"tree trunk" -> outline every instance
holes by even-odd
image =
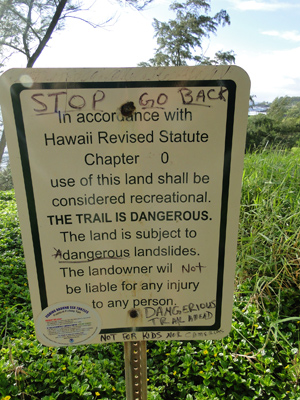
[[[55,13],[47,30],[44,36],[36,50],[28,60],[27,66],[28,68],[32,67],[35,62],[42,52],[50,38],[59,20],[68,0],[61,0],[58,5],[56,9]]]

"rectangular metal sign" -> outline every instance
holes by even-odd
[[[37,337],[43,344],[51,346],[136,340],[183,340],[218,339],[230,332],[241,182],[250,82],[245,72],[236,66],[200,67],[172,68],[92,69],[17,69],[6,72],[1,78],[1,103],[20,218]]]

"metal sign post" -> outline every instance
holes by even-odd
[[[146,345],[146,341],[138,341],[134,342],[124,342],[125,371],[126,389],[126,396],[127,400],[147,400],[147,362]]]

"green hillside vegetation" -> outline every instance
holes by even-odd
[[[280,148],[290,149],[296,146],[300,143],[300,97],[290,97],[286,96],[284,97],[276,98],[271,104],[266,114],[260,114],[249,117],[248,122],[246,145],[247,151],[254,151],[266,148],[274,148],[274,146],[280,146]]]
[[[299,209],[300,153],[296,151],[265,151],[246,155],[243,183],[237,259],[236,287],[231,334],[220,341],[168,341],[148,342],[148,398],[152,400],[222,400],[275,400],[279,399],[300,400],[300,320],[299,287],[300,265],[300,214]],[[0,400],[16,399],[33,400],[125,399],[123,343],[55,348],[42,346],[35,337],[17,210],[13,191],[0,192],[0,326],[1,336],[0,365]]]

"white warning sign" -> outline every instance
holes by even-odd
[[[230,331],[241,182],[249,95],[249,78],[239,67],[207,67],[107,69],[10,70],[1,77],[1,101],[23,237],[34,315],[38,322],[39,339],[44,343],[71,344],[154,339],[219,339]],[[56,320],[57,304],[72,304],[72,302],[84,304],[89,314],[69,308],[59,314],[61,319]],[[101,322],[101,329],[96,319],[96,314]]]

